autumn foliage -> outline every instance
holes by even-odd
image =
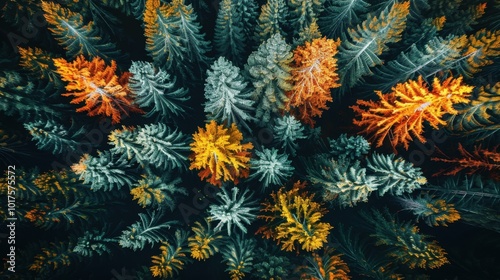
[[[449,77],[441,83],[437,77],[433,80],[432,89],[429,89],[421,76],[416,80],[410,80],[404,83],[400,83],[393,87],[391,93],[383,94],[379,91],[375,91],[380,100],[379,102],[372,101],[358,100],[356,105],[350,106],[361,119],[355,119],[354,124],[363,128],[366,133],[372,135],[370,140],[375,140],[377,148],[382,146],[385,139],[389,136],[391,145],[396,153],[396,146],[402,144],[407,151],[410,142],[414,137],[424,144],[426,141],[422,134],[424,131],[424,123],[428,123],[432,127],[436,129],[447,124],[442,117],[446,114],[458,114],[457,110],[453,108],[453,104],[462,103],[467,103],[473,88],[474,87],[462,84],[462,77],[457,78]]]
[[[500,181],[500,154],[498,151],[498,145],[491,150],[482,148],[481,145],[475,146],[473,152],[467,151],[460,142],[458,145],[458,151],[461,156],[460,158],[450,158],[441,151],[439,151],[443,157],[432,157],[430,160],[442,162],[449,164],[449,167],[434,174],[434,176],[441,175],[449,175],[456,176],[459,172],[464,171],[469,175],[482,172],[488,172],[491,177]]]
[[[323,247],[330,232],[333,227],[328,223],[319,221],[327,211],[320,203],[313,201],[314,195],[310,195],[304,191],[305,183],[297,181],[291,190],[287,191],[282,187],[277,193],[273,192],[271,195],[271,200],[263,203],[262,214],[258,218],[265,220],[265,225],[258,229],[257,233],[262,233],[266,239],[271,238],[278,241],[281,246],[282,250],[291,251],[295,249],[298,251],[298,245],[302,249],[308,251],[313,251]]]
[[[103,116],[111,117],[113,124],[119,123],[123,115],[128,115],[129,112],[143,112],[133,104],[133,97],[127,86],[129,76],[128,72],[122,73],[119,77],[116,73],[116,62],[112,60],[111,65],[107,65],[103,59],[97,57],[88,62],[84,56],[79,56],[74,61],[69,62],[62,58],[53,59],[54,64],[57,68],[56,72],[60,75],[62,80],[68,83],[66,86],[66,92],[62,95],[73,97],[72,104],[86,103],[83,107],[78,108],[76,112],[86,112],[90,116],[102,115]]]
[[[190,145],[193,153],[190,157],[191,163],[189,170],[195,169],[200,170],[199,175],[202,180],[206,178],[210,184],[221,186],[223,181],[233,181],[236,185],[238,182],[238,178],[246,178],[249,174],[249,168],[250,154],[249,150],[253,148],[252,143],[241,143],[243,136],[234,123],[228,128],[218,124],[213,120],[205,126],[205,129],[198,127],[198,132],[193,135],[194,142]]]
[[[315,39],[311,42],[306,42],[305,46],[298,46],[294,52],[294,60],[295,66],[292,71],[292,75],[294,83],[293,89],[287,92],[288,101],[286,104],[286,110],[293,110],[298,119],[313,126],[314,122],[313,117],[321,116],[323,110],[328,109],[326,103],[332,101],[330,89],[341,86],[336,82],[340,79],[337,73],[337,60],[333,57],[338,53],[337,48],[340,44],[340,40],[336,40],[324,38]]]

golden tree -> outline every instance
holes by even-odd
[[[313,201],[314,195],[310,195],[302,190],[306,185],[298,180],[290,191],[285,191],[283,187],[276,193],[271,194],[271,200],[263,203],[262,214],[257,217],[265,220],[266,224],[258,229],[257,233],[262,233],[266,239],[272,238],[282,244],[282,250],[291,251],[295,249],[297,245],[300,245],[302,250],[313,251],[322,247],[325,242],[330,231],[333,227],[328,223],[320,222],[320,219],[328,212],[320,203]]]
[[[219,125],[213,120],[205,126],[205,129],[198,127],[198,132],[193,135],[194,142],[190,145],[193,153],[190,157],[191,163],[189,170],[195,169],[200,170],[199,175],[202,180],[206,178],[210,184],[221,186],[223,181],[233,181],[236,185],[238,182],[238,178],[244,178],[248,177],[249,171],[250,151],[253,147],[252,143],[241,143],[243,136],[234,123],[229,128],[225,128],[223,125]]]

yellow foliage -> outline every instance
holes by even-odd
[[[238,178],[244,178],[248,177],[250,154],[249,150],[253,148],[252,143],[241,143],[243,136],[234,123],[229,128],[225,128],[223,125],[219,125],[213,120],[205,126],[205,129],[198,127],[198,132],[193,135],[194,142],[190,144],[193,153],[190,157],[191,163],[189,170],[195,169],[200,170],[199,175],[202,180],[206,178],[210,184],[221,186],[223,181],[233,181],[236,185],[238,182]]]
[[[271,193],[272,201],[263,202],[261,212],[269,212],[258,217],[264,219],[267,223],[256,232],[261,233],[267,238],[272,238],[282,244],[282,250],[291,251],[296,249],[295,245],[300,245],[302,250],[313,251],[322,247],[326,241],[330,231],[333,227],[328,223],[320,222],[320,220],[327,211],[320,203],[313,201],[314,195],[310,195],[306,192],[299,192],[305,185],[305,183],[296,182],[291,190],[285,191],[283,187],[276,193]]]
[[[417,81],[411,80],[404,83],[400,83],[392,88],[392,92],[385,94],[376,90],[377,95],[381,100],[377,102],[371,101],[358,100],[356,105],[350,107],[362,118],[359,120],[354,120],[354,124],[363,128],[367,134],[373,134],[370,140],[376,140],[376,147],[382,146],[384,140],[390,136],[390,142],[395,152],[395,147],[400,144],[404,145],[405,149],[408,149],[409,143],[414,137],[424,144],[426,141],[422,135],[424,131],[424,121],[436,129],[446,124],[442,117],[446,114],[450,114],[454,115],[458,113],[452,104],[463,103],[467,103],[473,88],[474,87],[462,84],[462,77],[456,78],[450,77],[441,83],[438,78],[434,78],[432,91],[430,91],[420,75]]]
[[[476,73],[480,71],[482,67],[489,65],[493,63],[493,58],[500,55],[500,30],[490,31],[485,30],[487,29],[482,29],[473,34],[468,37],[468,42],[467,46],[464,50],[463,56],[467,59],[470,73]]]
[[[177,247],[172,253],[168,248],[172,246],[167,242],[162,242],[163,245],[160,247],[161,253],[157,256],[152,256],[152,261],[153,265],[149,268],[151,272],[154,277],[169,278],[173,277],[177,271],[182,269],[186,263],[181,259],[185,257],[185,255],[182,251],[182,247]]]
[[[192,227],[192,231],[194,232],[194,236],[189,237],[188,240],[191,253],[191,257],[197,260],[205,260],[219,251],[218,246],[223,237],[222,235],[218,234],[212,230],[211,225],[209,221],[205,219],[207,227],[202,226],[201,222],[195,222],[195,226]]]
[[[433,226],[437,226],[440,225],[447,226],[447,223],[452,223],[460,219],[460,213],[455,209],[453,204],[447,204],[445,200],[439,199],[440,200],[435,200],[433,204],[431,203],[427,204],[427,208],[432,212],[425,215],[438,215],[435,219]]]

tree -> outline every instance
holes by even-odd
[[[221,186],[223,181],[233,181],[236,185],[238,182],[238,178],[244,178],[248,177],[250,154],[249,150],[253,148],[252,143],[241,143],[243,136],[234,123],[228,129],[212,120],[210,123],[206,124],[205,129],[198,127],[198,132],[192,135],[194,142],[190,144],[193,153],[189,157],[191,161],[190,170],[194,169],[201,170],[198,174],[202,180],[206,178],[210,184]]]
[[[229,124],[233,123],[250,131],[247,121],[255,119],[251,115],[254,109],[253,105],[255,101],[251,97],[252,93],[248,87],[246,82],[241,74],[239,68],[223,57],[219,57],[212,65],[210,70],[207,70],[207,76],[205,84],[205,97],[207,101],[204,104],[208,120],[215,120],[219,122],[226,122]]]
[[[128,116],[129,112],[143,112],[133,104],[133,96],[127,86],[129,73],[124,73],[119,76],[115,73],[117,66],[115,61],[111,61],[111,65],[106,65],[105,61],[98,57],[93,58],[91,61],[87,61],[83,56],[78,56],[74,61],[69,62],[62,58],[54,59],[54,64],[57,68],[57,72],[63,81],[67,82],[66,88],[67,92],[61,95],[66,96],[74,97],[71,103],[74,104],[86,103],[83,107],[78,108],[76,112],[88,112],[89,116],[101,115],[111,117],[113,124],[120,123],[123,114]]]
[[[323,110],[328,109],[326,103],[332,101],[330,89],[341,86],[337,82],[339,79],[337,72],[337,61],[334,57],[337,53],[337,48],[340,44],[340,41],[336,41],[324,38],[320,38],[306,43],[304,47],[298,46],[294,52],[294,64],[292,72],[292,78],[294,82],[292,90],[287,92],[288,101],[285,106],[286,110],[290,110],[297,115],[299,119],[308,124],[313,126],[315,122],[312,118],[317,116],[321,116]],[[295,107],[299,112],[294,112]]]
[[[295,169],[288,158],[288,154],[278,154],[278,149],[269,149],[265,148],[261,151],[255,150],[256,159],[252,158],[250,161],[250,167],[251,173],[249,178],[254,180],[259,179],[257,180],[263,184],[261,190],[264,191],[268,187],[272,185],[282,185],[291,177]]]
[[[239,1],[229,0],[222,0],[217,16],[214,39],[216,50],[219,56],[225,57],[230,61],[237,65],[242,65],[245,51],[245,36],[243,28],[243,24],[242,15],[239,6],[243,4],[236,3]]]
[[[252,98],[257,101],[256,118],[259,124],[263,125],[269,122],[272,116],[277,114],[283,110],[288,99],[284,93],[292,89],[291,64],[293,55],[290,51],[290,47],[281,35],[275,34],[264,43],[255,51],[249,57],[245,69],[249,76],[253,86]]]
[[[447,125],[444,119],[444,114],[457,114],[458,112],[452,105],[459,103],[466,103],[473,87],[462,83],[462,77],[455,78],[451,77],[440,83],[439,78],[434,78],[432,91],[425,85],[421,76],[416,80],[411,80],[405,83],[397,84],[390,93],[384,94],[379,91],[375,92],[380,99],[378,102],[370,101],[358,100],[356,105],[350,106],[361,119],[355,119],[354,124],[364,128],[367,134],[372,134],[371,139],[377,142],[376,147],[382,146],[385,139],[390,135],[390,143],[395,152],[398,145],[402,144],[407,151],[409,143],[414,137],[424,144],[426,141],[422,135],[424,130],[424,122],[428,123],[432,128],[437,129],[441,126]]]
[[[309,27],[314,20],[316,20],[323,8],[323,4],[324,0],[291,0],[288,2],[291,8],[290,17],[290,24],[295,35]]]
[[[261,7],[261,12],[258,19],[254,37],[258,45],[266,41],[270,38],[277,34],[283,37],[286,37],[286,34],[284,30],[288,25],[287,17],[289,13],[288,8],[284,0],[269,0]]]
[[[319,17],[319,24],[322,34],[329,38],[337,38],[345,33],[349,27],[353,26],[359,22],[362,15],[368,11],[370,4],[362,0],[326,0],[324,10]]]

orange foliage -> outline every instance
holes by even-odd
[[[79,56],[74,61],[69,62],[62,58],[53,59],[54,64],[57,68],[56,72],[60,75],[62,80],[69,83],[66,86],[67,93],[62,96],[73,96],[72,104],[86,103],[83,107],[78,108],[76,112],[82,112],[87,111],[89,116],[102,115],[111,117],[113,124],[119,123],[123,114],[128,115],[128,112],[143,112],[133,104],[132,95],[127,86],[128,80],[130,73],[123,73],[120,77],[115,74],[117,66],[115,61],[112,61],[110,66],[106,65],[105,61],[98,57],[89,62],[83,56]]]
[[[221,186],[223,181],[233,181],[236,185],[238,182],[238,178],[246,178],[249,174],[250,151],[246,151],[253,148],[252,143],[241,144],[243,136],[234,123],[229,128],[225,128],[223,125],[219,125],[213,120],[205,126],[205,129],[198,127],[198,132],[193,135],[194,142],[190,144],[193,154],[189,157],[191,161],[190,170],[194,169],[201,170],[198,174],[202,180],[208,177],[207,181],[211,184]]]
[[[457,110],[453,108],[453,104],[460,103],[467,103],[473,88],[474,87],[462,84],[462,77],[456,78],[450,77],[441,83],[438,78],[434,78],[432,91],[428,89],[421,76],[416,81],[412,80],[398,84],[392,88],[392,92],[385,94],[379,91],[375,91],[380,100],[379,102],[358,100],[356,105],[350,107],[362,118],[359,120],[354,120],[354,124],[361,127],[368,134],[372,134],[371,140],[376,140],[376,147],[382,146],[384,139],[389,136],[391,145],[396,153],[395,147],[402,143],[407,151],[409,142],[413,140],[412,136],[418,139],[421,143],[427,142],[422,135],[424,131],[424,121],[437,129],[447,123],[443,120],[443,115],[448,114],[458,114]]]
[[[471,175],[480,171],[486,171],[490,172],[489,176],[496,180],[500,180],[500,154],[498,151],[498,146],[494,147],[492,151],[486,149],[482,149],[480,145],[474,147],[474,151],[472,153],[464,149],[460,142],[457,149],[462,157],[463,158],[444,158],[434,157],[430,160],[454,164],[449,168],[438,172],[432,175],[435,176],[442,175],[456,175],[458,172],[466,170],[467,174]],[[446,157],[440,150],[439,152]]]
[[[323,110],[328,109],[326,103],[332,101],[330,89],[341,86],[337,82],[339,79],[337,72],[337,61],[334,57],[338,52],[337,48],[340,44],[340,40],[335,41],[325,37],[316,39],[311,42],[306,42],[304,46],[298,46],[294,52],[294,60],[295,66],[292,71],[292,75],[294,83],[293,89],[287,93],[288,101],[284,110],[290,111],[292,107],[297,108],[299,112],[295,113],[296,117],[304,122],[313,126],[314,122],[313,117],[317,116],[321,116]]]

